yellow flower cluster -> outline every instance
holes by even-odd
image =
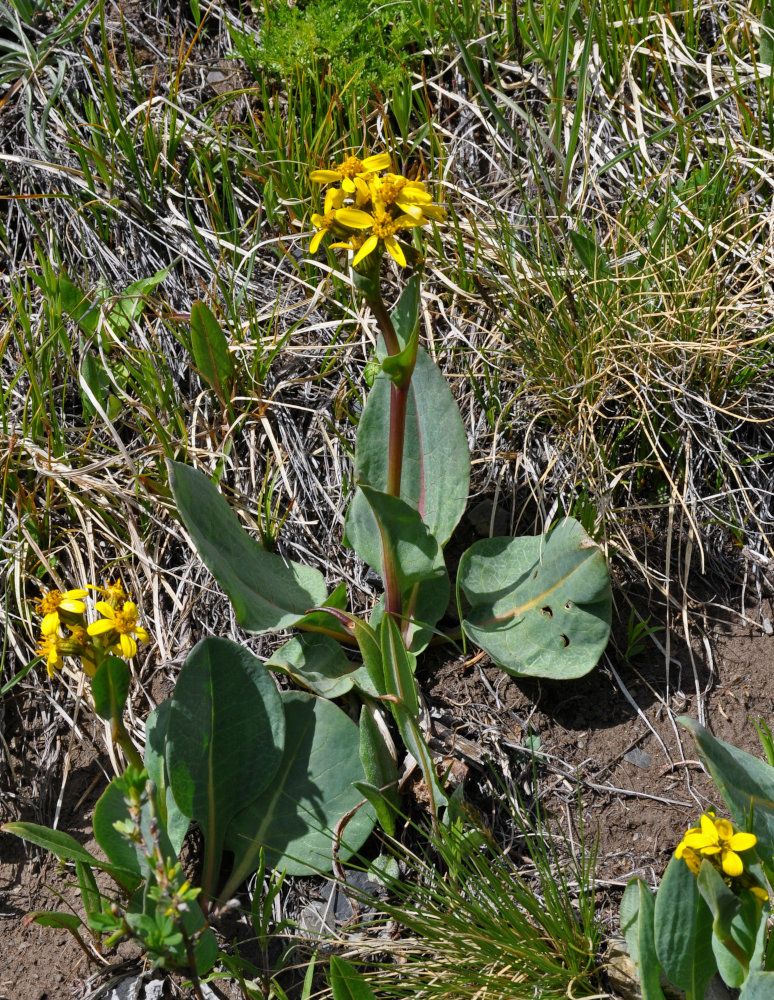
[[[324,184],[340,184],[339,188],[329,188],[326,193],[323,214],[312,214],[312,222],[316,230],[310,244],[311,253],[316,252],[324,236],[329,234],[339,238],[330,246],[354,250],[353,267],[375,251],[381,256],[385,249],[402,268],[407,265],[405,253],[396,237],[402,230],[425,225],[429,222],[444,220],[444,208],[434,202],[424,183],[391,172],[392,163],[389,154],[381,153],[360,159],[353,155],[327,169],[313,170],[309,176],[313,182]]]
[[[675,857],[683,860],[694,874],[698,874],[703,860],[707,860],[728,880],[739,880],[744,874],[744,863],[740,854],[755,846],[757,838],[754,834],[741,831],[736,831],[729,820],[717,818],[712,810],[700,817],[700,825],[689,829],[675,851]],[[747,878],[748,886],[755,895],[763,899],[769,898],[767,892],[753,881]]]
[[[109,652],[129,659],[137,654],[137,640],[148,642],[148,632],[138,624],[138,611],[136,605],[128,600],[121,581],[116,581],[103,588],[90,584],[84,589],[74,589],[63,592],[56,590],[44,591],[36,602],[37,611],[41,618],[41,632],[37,653],[46,660],[48,676],[53,677],[54,671],[63,667],[64,656],[80,658],[84,671],[92,678],[102,660]],[[85,616],[87,607],[84,601],[90,590],[98,591],[105,599],[96,602],[95,608],[103,617],[87,626]]]

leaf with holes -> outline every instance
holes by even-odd
[[[538,537],[482,539],[466,551],[459,565],[458,586],[472,607],[463,622],[463,631],[507,671],[517,676],[539,676],[563,680],[584,675],[595,666],[607,643],[610,631],[611,601],[609,577],[603,553],[578,522],[568,517],[547,533]]]

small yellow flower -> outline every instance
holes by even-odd
[[[355,266],[378,247],[380,239],[393,259],[402,267],[406,267],[406,257],[394,234],[403,229],[417,226],[423,224],[409,215],[404,214],[394,218],[385,210],[375,206],[372,214],[356,208],[344,207],[336,212],[336,220],[347,228],[359,230],[370,229],[370,232],[351,263]]]
[[[46,658],[47,672],[49,677],[54,677],[54,670],[61,670],[63,666],[63,658],[61,645],[64,640],[55,632],[47,634],[42,634],[40,638],[36,655]]]
[[[90,636],[104,635],[110,641],[112,637],[110,633],[114,634],[116,638],[112,641],[111,650],[116,653],[130,659],[136,655],[137,645],[135,638],[142,642],[148,642],[149,634],[142,626],[138,625],[138,610],[134,602],[125,601],[121,610],[115,609],[107,602],[101,601],[96,603],[96,608],[103,618],[88,626],[87,631]]]
[[[366,157],[362,160],[352,154],[339,164],[334,164],[332,168],[327,170],[323,169],[312,171],[309,176],[313,182],[322,183],[341,183],[343,190],[349,194],[354,194],[356,190],[354,178],[359,177],[365,177],[391,167],[391,158],[387,152]]]
[[[342,189],[330,189],[326,192],[323,215],[313,214],[311,221],[317,230],[310,243],[310,252],[315,254],[323,237],[336,225],[336,210],[340,209],[344,203],[345,193]]]
[[[117,579],[103,587],[92,585],[88,585],[89,590],[94,590],[102,594],[110,604],[117,608],[123,602],[127,600],[128,596],[124,589],[121,579]]]
[[[369,178],[369,185],[374,205],[386,209],[393,205],[412,218],[419,224],[423,224],[430,219],[442,219],[445,214],[441,207],[432,203],[432,195],[427,191],[424,182],[410,180],[400,175],[388,173],[381,177]]]
[[[74,589],[63,592],[53,590],[44,592],[36,602],[38,614],[42,616],[41,630],[44,636],[55,634],[63,622],[59,612],[63,611],[75,615],[83,615],[87,607],[81,599],[88,595],[86,589]]]
[[[710,859],[715,865],[719,861],[722,872],[732,878],[742,875],[745,866],[738,852],[743,852],[751,848],[758,842],[754,834],[736,831],[728,820],[716,818],[712,811],[701,816],[700,826],[689,829],[675,852],[677,858],[683,858],[693,871],[696,857]]]

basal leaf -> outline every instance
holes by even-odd
[[[659,962],[670,982],[693,997],[704,997],[707,985],[717,968],[712,949],[712,914],[698,890],[696,878],[682,859],[672,857],[667,867],[656,897],[654,917],[655,944]]]
[[[326,635],[317,633],[309,633],[294,637],[277,650],[265,664],[268,669],[281,671],[289,676],[299,685],[322,697],[333,699],[341,696],[352,688],[358,665],[349,660],[338,642]]]
[[[458,584],[472,607],[462,624],[466,634],[490,655],[495,662],[514,675],[540,676],[562,679],[581,676],[594,668],[607,643],[610,631],[611,601],[609,577],[603,553],[578,522],[568,517],[545,535],[534,537],[482,539],[466,551],[459,565]]]
[[[247,650],[228,640],[209,638],[199,643],[189,655],[180,673],[172,700],[166,737],[166,761],[171,787],[177,804],[182,812],[199,823],[205,837],[205,894],[211,897],[218,871],[225,832],[234,815],[261,793],[273,780],[282,756],[285,737],[285,716],[277,689],[265,666]]]
[[[303,618],[308,610],[323,603],[327,593],[324,577],[315,569],[291,562],[265,549],[244,530],[227,502],[204,474],[183,464],[169,461],[168,466],[170,483],[180,515],[202,560],[229,596],[240,624],[248,631],[257,633],[290,627]]]
[[[267,865],[295,875],[331,870],[332,840],[338,822],[363,799],[352,783],[366,778],[359,756],[359,734],[357,725],[333,703],[302,692],[286,691],[281,693],[286,719],[285,749],[277,771],[266,790],[235,817],[228,830],[226,845],[235,855],[234,872],[224,892],[230,894],[257,868],[262,847]],[[340,857],[344,860],[362,845],[373,827],[375,816],[370,805],[357,811],[344,830]]]

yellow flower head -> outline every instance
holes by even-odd
[[[51,635],[57,632],[61,624],[66,623],[68,614],[72,616],[79,616],[84,614],[86,606],[81,599],[88,595],[85,589],[74,589],[63,592],[56,590],[44,591],[40,598],[36,600],[37,610],[42,619],[41,630],[44,636]]]
[[[407,266],[406,255],[395,235],[403,229],[425,225],[431,221],[441,221],[445,215],[444,209],[434,202],[424,183],[389,171],[390,159],[388,154],[380,154],[360,160],[353,155],[329,170],[315,170],[310,175],[312,180],[323,183],[341,182],[341,187],[327,191],[323,215],[313,214],[312,221],[316,229],[310,245],[311,252],[316,252],[325,234],[330,232],[340,240],[330,246],[354,249],[353,267],[357,266],[376,250],[380,259],[385,249],[402,268]]]
[[[735,878],[741,876],[744,870],[744,864],[738,852],[743,852],[751,848],[758,842],[754,834],[734,830],[733,826],[728,820],[716,818],[713,811],[701,816],[700,826],[689,829],[676,849],[675,856],[684,859],[693,872],[699,870],[695,867],[697,859],[700,868],[701,859],[707,858],[728,877]]]
[[[366,157],[362,160],[353,155],[348,156],[345,160],[338,164],[334,164],[330,170],[315,170],[310,173],[310,178],[313,182],[322,183],[341,183],[343,190],[349,194],[354,194],[356,189],[355,178],[359,177],[363,178],[392,166],[389,153],[383,153]]]
[[[137,651],[137,644],[136,639],[142,642],[147,642],[149,638],[148,632],[138,624],[138,610],[134,602],[125,601],[121,610],[115,609],[104,600],[96,603],[96,609],[104,617],[88,626],[87,633],[91,636],[104,636],[111,643],[110,647],[112,651],[129,659],[135,656]]]
[[[323,215],[312,214],[312,223],[317,229],[310,243],[310,252],[315,254],[324,235],[329,232],[336,224],[336,211],[344,204],[345,192],[339,189],[329,189],[326,193]]]

